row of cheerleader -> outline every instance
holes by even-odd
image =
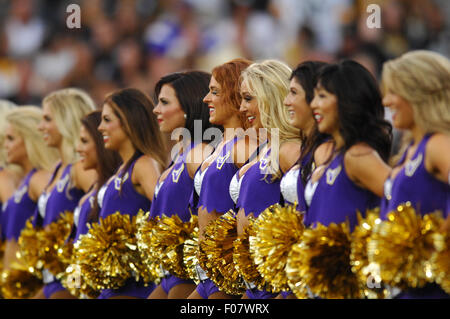
[[[106,96],[102,105],[97,107],[87,93],[77,88],[58,89],[43,98],[42,107],[1,105],[2,157],[4,161],[0,176],[2,258],[0,287],[2,298],[64,298],[220,299],[317,298],[448,298],[450,293],[450,86],[450,61],[442,55],[427,51],[413,51],[384,63],[380,84],[364,66],[350,59],[331,64],[306,60],[293,69],[278,60],[251,61],[238,58],[214,67],[211,72],[188,70],[165,75],[157,83],[151,95],[134,88],[119,89]],[[402,135],[401,148],[393,155],[393,127]],[[392,112],[392,122],[385,119],[385,106]]]

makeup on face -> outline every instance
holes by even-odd
[[[103,137],[105,148],[113,150],[119,150],[121,144],[124,140],[128,138],[122,127],[120,120],[113,110],[111,106],[107,103],[103,105],[102,114],[102,119],[100,124],[98,128]]]
[[[5,128],[5,134],[4,147],[6,151],[7,158],[7,162],[13,164],[22,164],[23,160],[27,158],[27,153],[24,140],[16,131],[13,126],[8,123]]]
[[[176,91],[168,84],[164,84],[161,88],[158,98],[158,103],[155,107],[153,111],[157,118],[161,131],[169,133],[179,127],[184,127],[185,123],[185,114],[176,95]]]
[[[250,93],[247,84],[242,81],[240,90],[241,100],[240,112],[245,114],[248,122],[252,128],[258,129],[263,127],[260,116],[257,99]]]
[[[319,131],[322,133],[332,134],[339,130],[339,119],[338,114],[337,99],[335,95],[327,91],[323,87],[318,86],[315,90],[314,98],[311,104],[311,107],[313,112],[313,116],[318,126]]]
[[[57,126],[50,108],[47,104],[44,104],[42,109],[43,113],[42,119],[38,126],[38,130],[43,133],[43,138],[46,143],[50,147],[58,147],[62,141],[62,137]]]
[[[81,161],[85,170],[92,169],[96,168],[97,164],[97,156],[95,144],[94,140],[84,126],[81,126],[80,131],[80,135],[76,150],[79,153]]]

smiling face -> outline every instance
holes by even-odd
[[[217,125],[223,125],[226,121],[230,115],[227,109],[229,107],[223,103],[221,89],[220,85],[212,75],[210,82],[208,94],[204,97],[203,102],[207,104],[209,109],[209,119],[210,123]]]
[[[310,105],[306,102],[306,94],[303,88],[294,77],[290,82],[288,94],[284,100],[284,104],[287,108],[289,116],[289,121],[291,125],[302,130],[307,130],[314,125],[314,119]]]
[[[5,128],[5,136],[4,147],[6,151],[7,159],[7,163],[22,165],[27,158],[27,153],[24,141],[22,137],[17,133],[13,126],[8,123]]]
[[[158,98],[158,103],[153,111],[157,118],[161,131],[166,133],[170,133],[177,128],[185,126],[185,113],[182,108],[176,95],[176,93],[172,86],[168,84],[164,84],[161,88]]]
[[[46,143],[48,147],[60,147],[62,140],[62,136],[56,124],[52,111],[48,105],[48,104],[44,103],[42,108],[43,114],[42,119],[38,126],[38,130],[43,133],[43,138]]]
[[[311,107],[313,111],[313,115],[316,122],[318,126],[318,130],[322,133],[333,135],[337,134],[339,130],[339,122],[337,101],[337,97],[333,94],[329,92],[319,85],[315,89],[314,99],[311,103]]]
[[[401,96],[390,91],[388,91],[383,98],[383,105],[391,110],[392,118],[392,124],[398,129],[412,129],[415,123],[414,119],[413,110],[409,102]]]
[[[248,87],[245,81],[243,81],[240,88],[241,100],[240,112],[242,112],[246,117],[250,126],[255,129],[258,129],[263,127],[261,120],[257,99],[250,94]]]
[[[114,112],[112,107],[107,103],[105,103],[102,110],[102,117],[101,122],[98,128],[103,137],[104,144],[106,149],[118,151],[124,142],[128,141],[128,137],[123,128],[119,118]]]
[[[82,125],[80,129],[80,135],[76,150],[79,154],[84,170],[93,169],[97,168],[97,154],[94,140],[86,128]]]

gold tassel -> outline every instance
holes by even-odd
[[[273,292],[288,291],[289,287],[288,279],[285,269],[289,253],[293,245],[301,240],[302,234],[304,230],[303,220],[303,216],[296,210],[294,205],[288,205],[283,207],[276,203],[264,210],[255,221],[253,226],[255,234],[254,236],[249,236],[250,252],[260,274],[270,284]]]
[[[373,263],[379,267],[380,271],[380,277],[385,284],[402,289],[415,288],[423,287],[426,283],[434,281],[434,276],[431,265],[430,259],[434,250],[433,235],[438,229],[442,219],[439,213],[428,214],[422,217],[416,212],[409,202],[398,206],[396,210],[388,214],[386,220],[374,227],[370,241],[368,245],[368,256],[369,262]]]
[[[44,230],[39,227],[34,228],[32,223],[33,217],[31,217],[26,221],[25,226],[22,230],[20,235],[18,239],[18,251],[16,252],[16,256],[19,262],[31,273],[38,278],[42,280],[42,273],[44,262],[40,253],[40,245],[38,237],[38,233]]]
[[[268,282],[262,277],[258,270],[256,265],[253,260],[250,254],[250,244],[249,239],[251,236],[255,236],[255,230],[253,226],[254,222],[254,218],[249,218],[249,222],[248,226],[244,228],[243,234],[236,239],[233,243],[234,249],[233,255],[233,259],[236,268],[239,273],[246,282],[253,283],[260,290],[264,290],[272,292],[272,288]]]
[[[245,290],[245,285],[242,278],[236,269],[233,260],[233,243],[237,236],[237,232],[236,217],[234,211],[230,211],[209,223],[206,227],[204,233],[204,238],[200,243],[200,247],[199,262],[201,267],[207,272],[208,276],[216,285],[219,289],[227,294],[234,295],[242,295]]]
[[[352,273],[350,263],[350,232],[348,223],[336,224],[332,223],[327,227],[318,223],[317,228],[306,229],[303,233],[301,242],[294,245],[290,254],[287,269],[287,273],[294,291],[298,289],[303,296],[307,286],[313,294],[317,295],[322,298],[332,299],[349,298],[363,298],[363,293],[360,289],[357,277]]]
[[[39,243],[40,255],[43,262],[43,267],[49,270],[57,278],[64,272],[67,265],[60,257],[64,258],[65,254],[70,254],[72,249],[72,241],[65,243],[71,232],[73,224],[73,213],[67,211],[60,214],[60,218],[46,226],[42,231],[38,232],[37,236]]]
[[[23,265],[16,261],[12,263],[10,269],[5,269],[1,272],[1,276],[0,280],[2,297],[6,299],[27,299],[33,297],[42,286],[43,285],[42,280],[38,279],[34,274],[30,273],[25,265]]]
[[[139,269],[143,267],[139,251],[137,247],[136,230],[136,216],[131,219],[129,215],[123,214],[117,212],[99,221],[99,223],[90,225],[88,233],[80,236],[78,240],[74,245],[74,257],[80,267],[83,280],[95,290],[108,289],[117,289],[124,285],[125,281],[133,276],[138,280],[141,276]],[[147,283],[146,278],[142,279]]]
[[[157,224],[152,228],[152,237],[150,242],[151,248],[156,259],[163,267],[167,271],[179,278],[185,279],[189,279],[190,277],[185,268],[183,257],[184,252],[183,251],[185,241],[191,238],[191,235],[198,227],[197,215],[191,215],[190,221],[186,222],[183,222],[178,215],[175,214],[170,217],[163,216]]]

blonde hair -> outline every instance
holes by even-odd
[[[70,163],[75,162],[77,158],[76,145],[79,137],[79,133],[81,125],[81,119],[86,115],[96,109],[95,103],[89,95],[82,90],[75,88],[68,88],[56,91],[49,94],[43,99],[43,105],[47,105],[50,109],[57,127],[62,137],[62,157]]]
[[[416,50],[404,54],[398,58],[389,61],[384,63],[382,73],[382,87],[383,93],[390,91],[400,96],[409,102],[413,110],[414,122],[427,133],[436,133],[438,132],[450,135],[450,61],[442,55],[434,52],[423,50]]]
[[[42,117],[42,111],[39,107],[33,106],[21,106],[10,111],[6,116],[6,120],[23,139],[27,153],[28,158],[33,168],[42,168],[46,170],[51,170],[58,158],[58,151],[47,146],[46,145],[42,135],[37,129]]]
[[[3,146],[5,137],[6,117],[6,116],[16,105],[13,103],[7,100],[0,100],[0,167],[4,167],[7,165],[6,162],[6,156],[5,151]]]
[[[280,145],[284,142],[289,141],[298,141],[300,144],[300,130],[289,123],[288,113],[284,104],[284,100],[289,91],[290,77],[292,72],[291,68],[284,63],[277,60],[268,59],[261,62],[253,63],[241,73],[241,83],[245,83],[251,95],[255,97],[257,102],[262,125],[265,129],[277,128]],[[276,159],[278,159],[278,150],[272,150],[268,162],[274,164]],[[277,173],[272,175],[274,180],[281,176],[281,171],[277,169]]]

